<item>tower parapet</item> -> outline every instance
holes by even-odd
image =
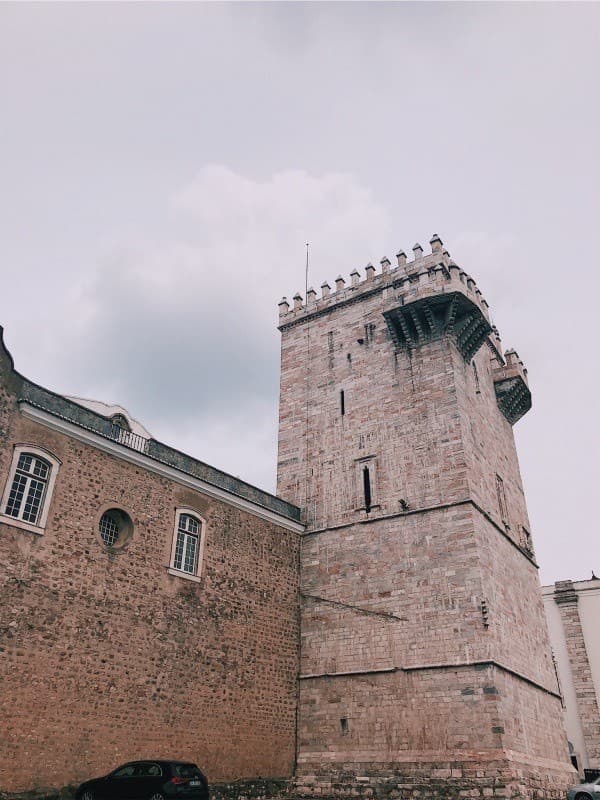
[[[430,241],[431,253],[424,256],[420,243],[413,246],[413,259],[409,262],[403,249],[396,254],[397,266],[393,268],[386,255],[380,260],[381,272],[377,274],[372,262],[365,267],[365,278],[361,281],[358,269],[351,271],[351,283],[348,287],[341,274],[335,281],[336,290],[332,292],[328,283],[322,284],[322,295],[319,299],[313,289],[308,292],[307,303],[297,292],[292,309],[284,297],[279,304],[279,331],[284,331],[295,325],[309,321],[335,309],[367,299],[373,295],[380,294],[380,306],[391,338],[397,349],[412,350],[424,343],[445,336],[452,336],[464,360],[470,361],[486,341],[495,360],[494,381],[498,406],[511,425],[517,422],[531,407],[531,395],[527,380],[527,371],[514,350],[503,352],[497,329],[490,319],[489,306],[473,278],[452,259],[439,236],[435,233]]]
[[[505,354],[505,363],[496,367],[493,372],[494,385],[498,406],[511,425],[516,422],[532,407],[531,396],[528,384],[527,371],[515,350],[508,350]]]
[[[390,309],[400,301],[404,306],[427,297],[449,294],[456,290],[473,304],[478,313],[487,321],[490,330],[488,306],[474,280],[451,259],[447,250],[441,250],[441,240],[436,234],[432,239],[432,254],[424,255],[420,244],[413,247],[414,259],[407,262],[405,252],[400,250],[397,255],[397,266],[393,267],[386,255],[381,260],[381,272],[376,275],[376,269],[371,262],[365,266],[365,278],[361,281],[359,269],[355,269],[350,273],[351,283],[348,287],[342,275],[336,277],[336,290],[331,293],[329,283],[323,284],[327,289],[320,298],[308,303],[303,302],[300,293],[295,296],[301,300],[291,311],[280,305],[279,329],[340,305],[357,301],[372,293],[382,292]]]

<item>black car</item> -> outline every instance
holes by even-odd
[[[206,778],[196,765],[188,762],[156,760],[144,760],[124,764],[106,776],[84,782],[78,789],[76,795],[77,800],[167,800],[171,798],[181,798],[181,800],[208,800],[208,784]]]

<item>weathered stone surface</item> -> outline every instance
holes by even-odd
[[[0,521],[0,720],[0,790],[37,800],[127,760],[157,756],[189,758],[206,770],[216,798],[486,798],[558,800],[575,777],[569,762],[511,424],[530,406],[525,370],[516,356],[504,357],[482,293],[433,236],[431,256],[415,244],[411,263],[401,250],[395,270],[384,257],[381,276],[369,265],[365,282],[355,271],[348,287],[340,276],[332,292],[281,302],[282,366],[277,499],[151,439],[142,452],[151,458],[294,521],[300,508],[308,529],[303,537],[264,519],[39,424],[19,413],[19,399],[110,439],[101,418],[19,377],[0,342],[0,477],[5,483],[14,444],[39,445],[62,462],[43,537]],[[208,523],[201,581],[192,583],[167,573],[176,507],[195,508]],[[136,530],[123,553],[103,549],[94,528],[98,508],[108,502],[128,507]]]
[[[280,315],[282,354],[278,494],[301,507],[308,527],[303,537],[301,561],[302,637],[297,780],[299,791],[321,796],[464,797],[559,797],[573,781],[536,569],[529,540],[529,525],[511,424],[498,404],[495,381],[506,366],[484,302],[473,281],[444,255],[421,256],[379,276]]]
[[[17,408],[20,381],[0,346],[0,483],[3,491],[15,443],[44,446],[61,461],[45,533],[41,536],[0,521],[0,791],[37,793],[101,775],[125,761],[147,757],[191,759],[205,769],[211,782],[225,779],[290,776],[294,767],[298,648],[298,534],[202,494],[22,417]],[[179,505],[196,509],[207,522],[201,581],[196,583],[168,574],[176,509]],[[129,508],[136,530],[124,551],[112,554],[101,544],[95,527],[98,508],[108,502]]]

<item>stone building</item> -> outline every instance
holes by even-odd
[[[417,792],[428,798],[454,796],[561,797],[574,776],[568,760],[559,692],[553,666],[512,426],[532,405],[526,373],[515,351],[504,353],[481,292],[434,235],[429,256],[416,244],[410,262],[401,250],[394,270],[386,257],[379,273],[368,264],[364,281],[354,270],[349,287],[340,275],[334,294],[325,282],[319,300],[314,290],[279,305],[282,348],[278,494],[303,509],[306,526],[301,553],[301,646],[297,783],[307,793],[342,795],[356,790]]]
[[[563,698],[566,727],[572,761],[582,776],[588,774],[600,775],[600,639],[599,632],[600,610],[600,580],[594,574],[590,581],[561,581],[549,586],[544,586],[542,590],[550,637]]]
[[[106,773],[125,760],[162,756],[196,760],[214,781],[253,776],[290,776],[294,767],[298,646],[298,599],[299,509],[154,440],[123,408],[59,397],[18,375],[0,338],[0,760],[0,792],[43,791]]]
[[[169,756],[196,760],[212,781],[287,778],[296,794],[314,796],[559,798],[575,779],[568,753],[512,429],[532,403],[525,371],[515,351],[503,352],[480,290],[433,237],[431,255],[416,244],[411,261],[400,251],[395,268],[384,258],[379,273],[369,264],[363,281],[355,270],[348,287],[340,276],[334,287],[279,303],[282,356],[277,496],[272,496],[158,442],[123,409],[57,395],[21,377],[0,345],[0,718],[6,723],[0,739],[0,789],[15,793],[76,782],[131,758]]]

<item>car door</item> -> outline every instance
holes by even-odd
[[[136,774],[137,780],[136,789],[138,793],[135,800],[147,800],[157,793],[161,792],[163,779],[162,774],[162,770],[159,764],[155,762],[146,762],[136,765]]]
[[[130,763],[118,768],[107,778],[103,788],[103,800],[132,800],[135,796],[135,787],[136,763]]]

